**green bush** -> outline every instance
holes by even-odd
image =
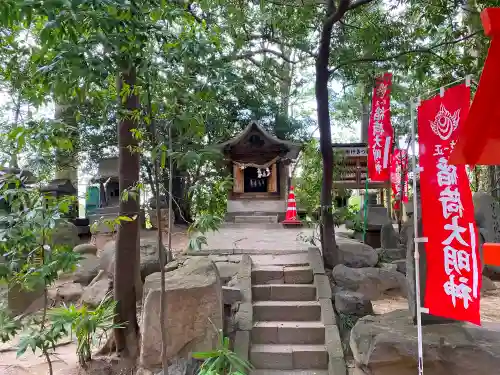
[[[49,316],[53,329],[74,333],[77,339],[77,353],[80,365],[85,366],[91,359],[91,353],[92,347],[98,345],[103,337],[110,331],[121,326],[112,323],[115,313],[116,302],[108,297],[103,300],[94,310],[85,305],[78,308],[74,305],[60,307],[49,310]]]
[[[219,346],[216,350],[208,352],[199,352],[193,354],[193,358],[202,360],[204,361],[199,370],[197,375],[247,375],[252,368],[252,365],[247,361],[242,359],[231,350],[229,338],[223,336],[222,331],[218,331],[219,335]]]

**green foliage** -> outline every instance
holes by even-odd
[[[22,327],[20,321],[16,318],[12,316],[12,314],[8,311],[6,306],[2,304],[0,307],[0,342],[7,342],[13,337],[20,331]]]
[[[230,341],[228,337],[224,337],[221,331],[219,331],[219,345],[216,350],[208,352],[198,352],[193,354],[193,358],[197,359],[204,360],[197,375],[247,375],[249,371],[254,367],[247,361],[242,359],[230,349]]]
[[[202,215],[211,214],[222,218],[226,212],[227,200],[229,190],[232,188],[233,182],[230,176],[223,177],[219,175],[211,178],[206,177],[204,181],[200,181],[189,189],[190,197],[192,201],[191,205],[194,215]]]
[[[314,139],[306,143],[302,151],[301,157],[298,168],[300,168],[299,175],[296,180],[295,185],[295,191],[298,207],[305,210],[310,217],[317,216],[320,205],[320,197],[322,181],[322,164],[321,155],[319,152],[319,146],[318,141]]]
[[[309,217],[317,217],[319,213],[321,189],[322,185],[323,167],[318,141],[314,139],[305,144],[301,156],[299,163],[299,176],[296,178],[295,187],[296,198],[300,209],[305,209]],[[343,167],[345,154],[337,152],[334,155],[334,180],[339,177]],[[343,195],[349,193],[341,189],[337,189],[335,194]]]
[[[198,216],[188,229],[188,234],[190,238],[188,245],[188,250],[201,250],[202,246],[207,244],[207,240],[205,234],[210,231],[218,231],[223,222],[223,217],[214,215],[208,213]]]
[[[359,214],[359,207],[350,205],[349,206],[336,209],[333,213],[334,215],[334,220],[335,226],[339,227],[340,225],[344,224],[348,221],[353,222],[354,230],[362,232],[363,230],[363,223],[361,218]]]
[[[59,272],[67,272],[73,270],[80,258],[79,254],[73,252],[71,247],[63,244],[57,245],[52,245],[52,236],[58,225],[63,220],[62,215],[68,212],[73,200],[69,198],[56,199],[45,196],[36,189],[25,187],[18,176],[4,175],[0,183],[0,192],[8,205],[10,213],[0,217],[0,224],[2,228],[0,240],[0,253],[6,261],[0,268],[0,277],[10,285],[18,284],[27,289],[48,285],[57,279]]]
[[[107,226],[108,230],[112,232],[116,231],[119,226],[124,222],[129,222],[133,221],[137,219],[137,215],[135,215],[131,217],[121,215],[113,218],[108,218],[102,217],[97,220],[93,222],[90,228],[91,233],[95,233],[98,232],[98,228],[102,225]]]
[[[99,344],[103,336],[107,334],[113,329],[122,327],[122,325],[114,324],[113,320],[115,313],[116,302],[107,296],[94,310],[85,305],[78,308],[73,305],[56,308],[51,309],[48,314],[53,328],[66,332],[68,330],[75,334],[78,342],[77,353],[80,364],[84,365],[90,361],[92,347]]]
[[[359,318],[353,315],[343,314],[345,313],[340,313],[339,312],[338,317],[340,324],[339,323],[342,332],[349,331],[354,327],[356,323]]]

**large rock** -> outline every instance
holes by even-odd
[[[378,262],[378,255],[376,251],[371,246],[361,243],[357,241],[341,237],[336,237],[336,240],[339,251],[339,262],[347,266],[352,267],[358,268],[363,267],[370,267],[375,266]]]
[[[487,277],[483,275],[482,280],[481,294],[496,290],[497,288],[494,282]]]
[[[110,281],[106,278],[97,281],[91,285],[87,286],[84,290],[82,295],[81,302],[86,304],[92,307],[96,307],[105,299],[107,295],[110,290]]]
[[[193,359],[175,358],[170,362],[168,369],[168,375],[196,375],[199,373],[200,365],[200,361]],[[135,375],[163,375],[163,370],[159,371],[153,371],[142,368],[139,368]]]
[[[401,259],[403,260],[397,260],[392,262],[392,264],[396,265],[396,267],[397,271],[405,275],[406,275],[406,270],[407,264],[406,259]]]
[[[500,207],[497,201],[489,195],[483,192],[475,192],[473,195],[473,200],[475,211],[475,219],[479,234],[479,250],[481,259],[482,269],[486,274],[495,277],[500,276],[500,267],[485,265],[483,261],[483,251],[482,247],[485,242],[492,243],[496,243],[500,242],[500,234],[498,231],[500,227]]]
[[[160,265],[158,257],[158,248],[156,239],[146,239],[142,238],[140,241],[140,275],[143,282],[148,275],[156,272],[160,272]],[[100,268],[106,271],[112,275],[114,274],[114,267],[116,248],[116,241],[109,241],[104,247],[100,257]],[[166,253],[165,247],[163,250]]]
[[[43,285],[37,285],[34,289],[30,290],[26,290],[19,284],[10,284],[8,287],[7,297],[8,307],[9,311],[15,315],[19,315],[28,311],[34,302],[42,298],[44,291]]]
[[[167,339],[167,357],[171,359],[177,357],[187,358],[190,352],[213,350],[216,346],[218,337],[217,329],[223,329],[223,308],[221,283],[216,266],[211,260],[202,257],[188,259],[181,268],[167,273],[165,282],[167,307],[164,318],[166,323]],[[146,278],[143,291],[144,301],[142,316],[143,327],[140,362],[143,367],[148,369],[161,367],[160,300],[161,294],[160,273],[154,273]]]
[[[217,262],[216,265],[218,269],[221,280],[221,282],[225,284],[226,283],[230,281],[233,276],[237,274],[240,267],[239,264],[235,263],[225,262]]]
[[[60,302],[64,302],[65,304],[74,303],[78,301],[81,297],[83,292],[83,288],[81,284],[77,283],[67,283],[57,289],[56,301]]]
[[[363,294],[368,300],[376,300],[380,298],[385,291],[392,290],[401,290],[404,294],[405,282],[404,277],[400,272],[371,267],[363,268],[350,268],[341,264],[334,267],[332,271],[332,276],[337,286]]]
[[[69,222],[65,220],[60,220],[54,229],[51,234],[50,243],[54,246],[60,246],[65,245],[71,248],[73,248],[78,245],[79,241],[78,230],[74,224]]]
[[[342,313],[347,315],[364,316],[373,314],[373,307],[371,301],[364,296],[363,294],[347,290],[343,290],[336,293],[334,297],[335,307],[338,313]]]
[[[95,245],[86,243],[87,244],[80,244],[74,247],[73,250],[76,253],[84,254],[88,254],[97,255],[97,251],[98,251],[97,247]]]
[[[399,248],[378,248],[380,249],[376,249],[379,259],[379,261],[384,262],[392,262],[397,260],[401,260],[406,258],[406,253],[405,249]]]
[[[424,371],[426,375],[475,375],[496,374],[500,365],[500,331],[492,330],[457,323],[427,326],[423,328]],[[377,316],[368,316],[360,319],[351,331],[350,344],[356,364],[372,375],[412,375],[417,374],[417,331],[407,311],[400,310]]]
[[[493,242],[500,243],[500,206],[496,200],[490,195],[484,192],[475,192],[473,195],[473,200],[477,222],[479,226],[485,229],[487,233],[486,242]]]
[[[381,229],[381,248],[386,249],[390,249],[397,248],[399,245],[399,236],[395,230],[391,221],[383,225]]]
[[[83,254],[81,259],[77,265],[77,267],[73,275],[74,282],[79,283],[84,285],[88,285],[92,280],[92,279],[96,277],[99,271],[100,267],[100,261],[98,257],[94,255],[90,254]]]

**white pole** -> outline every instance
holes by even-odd
[[[419,174],[416,165],[416,156],[415,145],[416,141],[415,132],[415,112],[420,102],[419,98],[416,104],[412,102],[410,107],[411,113],[411,123],[412,145],[412,156],[413,178],[413,201],[414,233],[414,245],[415,249],[414,253],[415,265],[415,293],[416,305],[417,325],[418,347],[418,374],[423,375],[423,345],[421,311],[420,275],[419,258],[420,258],[419,249],[418,218],[418,214],[417,201],[418,197],[417,192],[417,174]]]

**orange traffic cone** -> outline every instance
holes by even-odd
[[[282,223],[282,224],[287,225],[301,225],[302,223],[297,217],[296,201],[295,198],[294,190],[293,185],[290,189],[288,200],[287,210],[285,219]]]

